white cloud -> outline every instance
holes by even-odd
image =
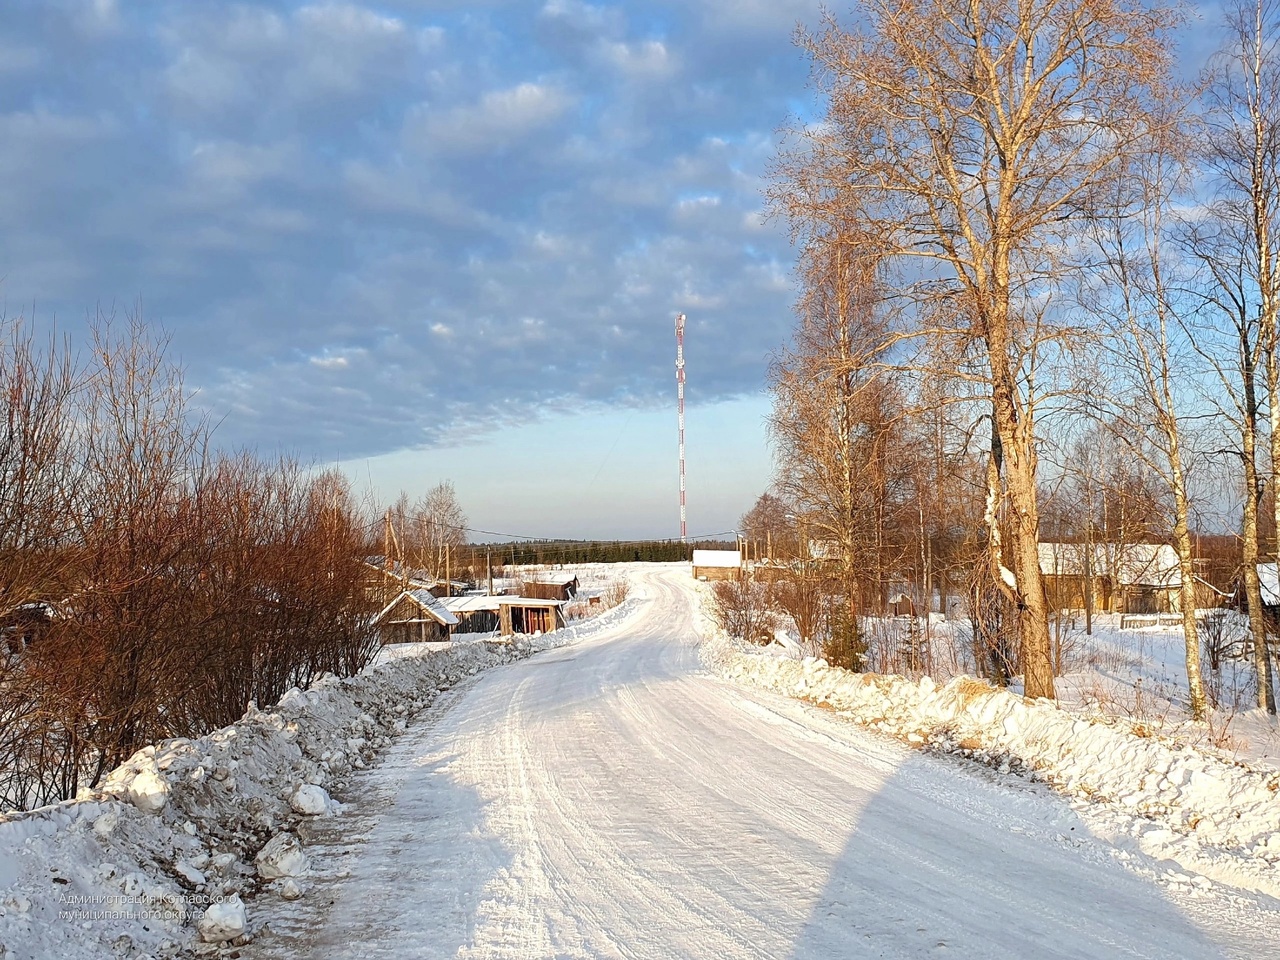
[[[556,123],[567,113],[575,99],[563,89],[544,83],[524,82],[512,87],[487,92],[475,103],[438,112],[425,107],[417,108],[407,124],[406,137],[424,152],[436,154],[471,153],[512,147],[531,135]]]
[[[602,42],[598,49],[602,60],[629,80],[653,82],[666,79],[675,75],[679,68],[677,60],[665,43],[659,40],[647,40],[630,43],[620,41]]]

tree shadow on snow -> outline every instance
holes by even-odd
[[[909,754],[857,811],[852,829],[793,945],[791,960],[824,960],[835,957],[916,958],[924,957],[1099,960],[1123,957],[1192,960],[1229,955],[1152,882],[1123,867],[1065,803],[1042,785],[1004,777],[962,760]]]

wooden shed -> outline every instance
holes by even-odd
[[[579,581],[576,575],[570,574],[560,577],[541,575],[535,580],[526,580],[522,582],[521,594],[526,597],[538,599],[546,599],[568,601],[575,597],[579,588]]]
[[[447,598],[438,601],[459,620],[458,633],[492,632],[496,630],[502,635],[548,633],[565,626],[563,610],[566,601],[529,597],[484,595]]]
[[[380,612],[375,619],[383,644],[417,642],[447,641],[460,621],[427,589],[412,589],[403,591]]]
[[[694,549],[692,557],[692,571],[695,579],[713,581],[738,579],[741,575],[743,564],[741,550],[702,550]]]
[[[485,633],[500,630],[500,610],[499,597],[490,595],[467,595],[444,598],[440,601],[459,621],[459,625],[455,629],[455,633]]]
[[[499,597],[499,628],[502,635],[548,633],[565,626],[563,611],[564,601],[560,600],[521,597]]]

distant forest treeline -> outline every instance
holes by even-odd
[[[684,542],[677,540],[645,540],[641,541],[527,541],[474,545],[470,547],[479,563],[473,563],[473,569],[483,569],[484,554],[487,550],[494,565],[549,565],[583,563],[611,563],[640,561],[665,562],[691,560],[693,549],[736,549],[735,542],[715,540]]]

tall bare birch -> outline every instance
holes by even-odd
[[[1112,324],[1107,361],[1116,374],[1118,409],[1111,411],[1123,427],[1116,433],[1132,455],[1167,484],[1172,503],[1171,537],[1178,561],[1180,579],[1179,598],[1191,716],[1198,721],[1208,717],[1208,705],[1201,674],[1192,535],[1185,407],[1190,398],[1178,383],[1187,375],[1189,351],[1174,306],[1167,250],[1167,213],[1181,173],[1182,133],[1172,118],[1155,131],[1154,148],[1135,171],[1138,175],[1116,193],[1112,216],[1099,216],[1094,222],[1093,238],[1101,255],[1098,273],[1086,290],[1085,306]]]
[[[1280,349],[1280,245],[1276,236],[1280,214],[1280,64],[1277,60],[1280,6],[1272,0],[1247,0],[1228,7],[1226,14],[1228,43],[1209,68],[1206,89],[1204,160],[1217,179],[1218,202],[1212,206],[1208,226],[1199,228],[1195,243],[1213,278],[1214,296],[1240,335],[1241,383],[1244,405],[1241,420],[1245,491],[1243,571],[1250,610],[1259,706],[1274,714],[1276,710],[1273,674],[1256,567],[1258,555],[1257,515],[1262,489],[1256,462],[1258,402],[1255,379],[1260,369],[1269,400],[1269,462],[1272,479],[1280,476]],[[1207,251],[1215,248],[1229,250],[1230,260],[1210,264]],[[1280,519],[1280,500],[1275,501],[1276,519]]]

